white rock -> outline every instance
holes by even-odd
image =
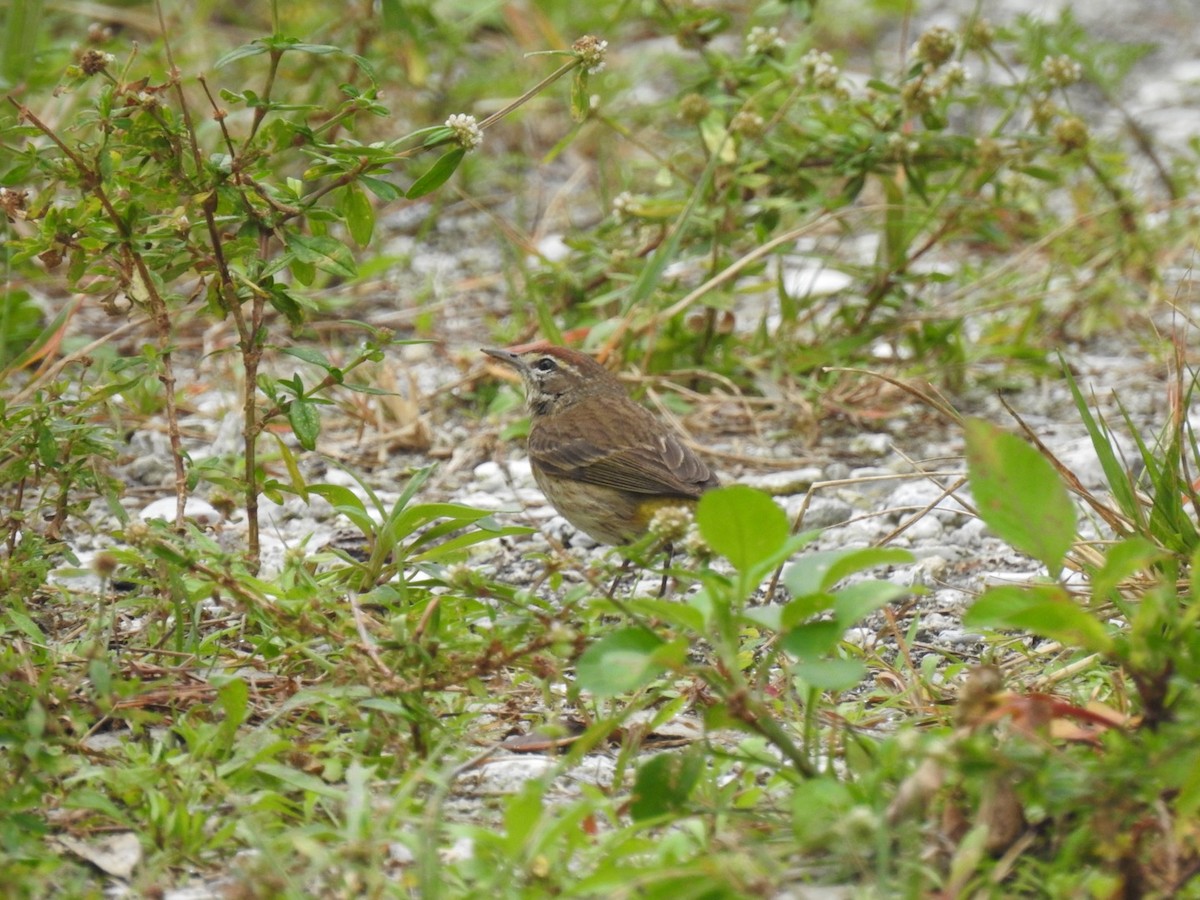
[[[221,521],[221,516],[215,508],[206,501],[195,497],[190,497],[185,501],[184,516],[202,525],[212,525]],[[156,519],[173,522],[175,518],[176,508],[176,498],[172,496],[158,499],[145,506],[138,514],[143,521],[150,521]]]

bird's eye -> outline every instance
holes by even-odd
[[[534,365],[535,369],[541,372],[550,372],[558,368],[556,363],[551,357],[545,356],[539,359]]]

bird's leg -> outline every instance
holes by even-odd
[[[665,596],[668,587],[669,571],[673,556],[674,548],[672,542],[667,542],[664,548],[665,558],[659,591],[657,597],[661,598]]]
[[[614,577],[607,594],[607,599],[613,599],[616,589],[621,579],[631,566],[633,561],[631,557],[625,557],[622,565]]]

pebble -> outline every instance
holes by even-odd
[[[818,465],[795,470],[771,472],[759,475],[749,475],[740,479],[739,483],[761,490],[776,496],[800,494],[807,492],[813,483],[823,480],[823,470]]]
[[[209,502],[197,497],[188,497],[185,503],[184,511],[185,517],[201,525],[214,525],[221,521],[221,515]],[[149,521],[157,519],[173,522],[175,518],[177,501],[174,496],[157,499],[146,505],[138,514],[143,521]]]

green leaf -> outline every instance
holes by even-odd
[[[899,598],[909,595],[913,592],[912,588],[880,580],[868,580],[849,585],[836,593],[834,607],[836,620],[843,629],[851,627],[876,610]]]
[[[37,445],[38,457],[44,467],[51,468],[59,465],[59,457],[58,446],[53,433],[47,426],[39,424],[37,428]]]
[[[544,784],[536,779],[528,779],[523,785],[507,802],[504,815],[504,829],[505,841],[512,855],[518,855],[531,839],[535,828],[542,822]]]
[[[1075,647],[1104,654],[1112,652],[1114,642],[1105,624],[1078,606],[1061,586],[1054,584],[1026,586],[1000,586],[989,589],[973,604],[963,617],[964,626],[973,627],[1000,628],[1030,632]]]
[[[709,154],[718,156],[723,163],[731,164],[736,161],[737,148],[726,127],[725,118],[720,110],[713,110],[699,122],[698,126],[702,140]]]
[[[317,348],[300,345],[293,346],[276,348],[282,353],[302,360],[318,367],[327,372],[334,368],[325,355]]]
[[[570,98],[570,110],[572,119],[577,122],[585,121],[590,110],[590,95],[588,91],[589,74],[585,68],[581,67],[576,69],[572,84]]]
[[[276,779],[283,784],[300,791],[314,794],[339,802],[344,799],[342,787],[327,784],[319,777],[279,763],[265,762],[254,766],[254,771]]]
[[[373,534],[375,530],[375,525],[363,502],[355,493],[345,486],[326,483],[318,483],[307,486],[309,491],[324,498],[333,506],[334,510],[346,516],[358,527],[363,534]]]
[[[306,235],[291,231],[284,231],[285,243],[288,250],[300,261],[337,276],[351,279],[356,273],[353,257],[349,250],[343,243],[325,235]]]
[[[466,151],[463,147],[455,147],[437,160],[432,167],[417,179],[405,194],[408,199],[414,199],[427,195],[443,185],[455,171],[465,155]]]
[[[639,598],[625,603],[631,612],[658,619],[675,627],[688,629],[698,634],[705,630],[705,618],[702,612],[690,605],[671,600],[665,600],[650,598]]]
[[[249,708],[248,700],[249,690],[247,683],[242,678],[234,677],[218,688],[217,702],[225,715],[218,729],[222,745],[226,748],[232,747],[239,728],[246,719]]]
[[[971,419],[965,425],[967,459],[970,485],[981,518],[1002,539],[1046,565],[1052,576],[1057,576],[1075,535],[1075,511],[1065,487],[1048,461],[1034,448],[1021,439],[983,420]]]
[[[316,403],[307,400],[297,399],[290,403],[288,409],[288,418],[294,433],[303,448],[310,451],[315,449],[316,441],[320,431],[320,418]]]
[[[784,604],[780,611],[779,628],[785,630],[794,627],[815,615],[833,607],[836,599],[833,594],[825,592],[819,593],[806,593]]]
[[[364,190],[356,184],[350,184],[347,189],[343,199],[342,211],[352,238],[361,247],[366,247],[371,240],[375,223],[375,217],[374,210]]]
[[[820,690],[837,691],[847,690],[861,683],[866,674],[866,666],[859,661],[839,658],[793,664],[792,670],[795,675],[811,686]]]
[[[536,529],[524,526],[508,526],[503,528],[474,531],[451,538],[421,553],[408,558],[410,563],[417,563],[450,557],[469,546],[503,537],[536,533]]]
[[[219,69],[237,60],[262,54],[267,52],[268,48],[260,38],[250,43],[242,45],[223,55],[214,64],[214,68]]]
[[[359,177],[359,182],[384,202],[391,202],[404,196],[404,192],[397,186],[383,179],[372,176],[363,175]]]
[[[576,667],[579,686],[601,698],[638,689],[649,683],[665,670],[667,662],[681,662],[686,652],[686,642],[677,641],[669,644],[648,630],[639,628],[627,628],[608,635],[589,647],[581,656]]]
[[[733,485],[707,492],[700,499],[696,514],[697,523],[702,536],[714,551],[724,556],[740,571],[745,571],[774,554],[788,538],[789,527],[786,514],[767,494],[744,485]]]
[[[807,623],[793,629],[781,638],[780,645],[784,652],[799,661],[812,661],[820,658],[834,650],[845,631],[838,622],[831,620]]]
[[[1103,470],[1106,482],[1122,512],[1140,524],[1144,521],[1144,510],[1137,497],[1131,477],[1115,450],[1102,420],[1098,421],[1094,416],[1065,361],[1060,359],[1063,372],[1081,420],[1087,429],[1091,443]]]
[[[788,567],[783,578],[784,583],[794,598],[828,593],[838,582],[849,575],[883,565],[902,565],[914,563],[915,557],[908,551],[897,548],[858,548],[847,550],[818,551],[807,554]]]
[[[1094,573],[1091,578],[1091,594],[1097,601],[1120,600],[1116,593],[1117,584],[1135,574],[1142,573],[1150,573],[1155,563],[1169,556],[1167,551],[1140,537],[1133,537],[1109,546],[1105,551],[1103,564],[1098,572]]]
[[[309,53],[315,55],[341,54],[343,49],[335,45],[328,45],[314,44],[302,42],[294,42],[288,49]]]
[[[303,323],[303,311],[300,305],[283,284],[272,284],[269,289],[267,295],[273,308],[284,314],[291,325],[299,325]]]
[[[45,643],[48,639],[33,619],[23,612],[17,609],[7,609],[4,614],[4,618],[7,624],[3,629],[4,633],[15,629],[36,642]]]
[[[643,821],[667,814],[684,812],[691,794],[705,765],[705,756],[693,748],[680,753],[661,753],[650,758],[639,767],[634,783],[630,805],[630,814],[635,822]]]
[[[276,440],[281,456],[289,475],[290,483],[289,488],[296,494],[306,501],[308,500],[308,492],[306,483],[297,463],[295,455],[281,436],[272,432]]]
[[[300,259],[294,254],[286,254],[284,258],[288,261],[288,268],[297,282],[306,287],[311,285],[315,279],[316,268],[313,265]]]

